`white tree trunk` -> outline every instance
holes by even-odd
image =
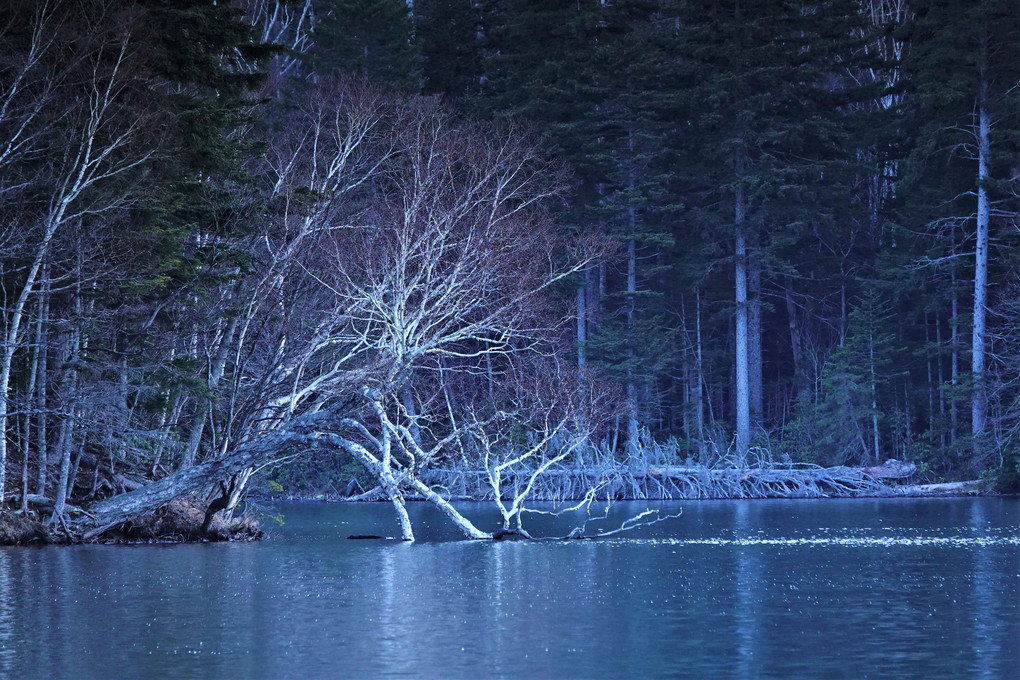
[[[972,433],[975,438],[975,447],[981,446],[977,439],[986,434],[987,403],[984,372],[986,339],[986,315],[990,214],[990,201],[988,193],[990,142],[990,119],[986,101],[986,82],[981,83],[982,90],[979,104],[978,145],[978,192],[973,307],[972,356],[973,389],[971,402],[972,420]]]
[[[576,295],[576,310],[577,320],[576,325],[577,347],[577,358],[578,366],[582,368],[587,365],[586,354],[587,330],[586,326],[587,312],[586,298],[587,292],[587,285],[578,288]]]
[[[950,340],[951,348],[951,358],[950,375],[952,388],[950,402],[950,445],[956,444],[958,429],[958,396],[956,390],[958,384],[960,356],[959,347],[959,294],[957,288],[956,272],[954,266],[951,276],[952,297],[951,302],[951,321],[950,326],[951,336]]]
[[[874,337],[873,334],[869,336],[869,361],[871,402],[872,414],[872,427],[874,456],[876,464],[880,462],[880,441],[879,418],[877,400],[877,379],[875,362],[874,343]]]
[[[761,428],[764,408],[763,383],[762,331],[761,322],[761,268],[756,250],[758,238],[753,238],[748,254],[749,293],[748,310],[748,350],[750,427],[752,431]]]
[[[637,453],[639,442],[638,432],[639,430],[637,388],[632,379],[632,370],[628,368],[628,382],[626,387],[627,397],[627,443],[628,451],[632,454]],[[635,295],[636,291],[636,243],[632,237],[628,242],[627,287],[627,310],[628,330],[633,334],[634,319],[636,303]],[[633,231],[635,224],[634,209],[630,208],[630,222]]]
[[[735,325],[736,363],[736,444],[737,464],[743,467],[750,444],[750,403],[749,380],[747,278],[746,244],[743,226],[745,210],[743,188],[738,186],[735,204],[736,241],[735,258],[735,291],[736,313]]]
[[[49,296],[49,267],[44,265],[43,274],[43,287],[41,292],[40,317],[37,321],[36,337],[39,345],[38,357],[39,367],[39,378],[37,388],[36,406],[38,423],[37,432],[38,473],[36,487],[36,493],[41,496],[45,496],[48,467],[48,419],[47,410],[49,335],[45,330],[49,320],[50,301]]]

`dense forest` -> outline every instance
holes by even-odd
[[[430,499],[459,521],[445,491],[479,471],[499,501],[503,483],[515,485],[501,509],[508,526],[543,473],[654,459],[655,464],[737,469],[786,465],[875,466],[890,458],[915,463],[928,481],[982,478],[1016,486],[1020,416],[1020,9],[1013,0],[569,0],[86,0],[16,1],[0,6],[0,148],[0,485],[9,510],[45,509],[55,524],[91,536],[187,492],[214,489],[210,511],[232,508],[254,474],[275,491],[349,494],[371,481],[404,519],[403,495]]]

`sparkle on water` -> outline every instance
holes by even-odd
[[[683,516],[598,541],[461,541],[443,517],[426,506],[411,506],[420,541],[348,541],[347,534],[394,533],[396,525],[388,505],[279,504],[285,523],[259,544],[46,547],[0,549],[0,678],[192,677],[299,678],[339,677],[530,678],[610,677],[773,678],[1020,678],[1020,498],[978,499],[779,501],[712,501],[662,505],[664,515],[682,508]],[[580,518],[533,516],[530,527],[539,534],[564,535]],[[590,534],[644,509],[646,504],[617,504],[609,521],[589,522]],[[491,527],[497,518],[486,506],[467,507],[470,516]]]

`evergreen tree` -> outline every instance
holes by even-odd
[[[474,0],[418,0],[414,4],[415,39],[421,53],[424,91],[431,94],[440,94],[455,98],[463,98],[477,93],[482,81],[482,55],[485,33],[482,10]]]
[[[321,0],[316,11],[320,19],[314,30],[314,45],[310,57],[310,67],[318,76],[327,77],[340,72],[360,75],[370,82],[401,92],[418,92],[421,87],[421,57],[414,38],[414,28],[407,3],[402,0]]]
[[[868,288],[850,313],[848,333],[843,343],[835,350],[825,366],[822,383],[824,392],[817,403],[802,410],[798,420],[791,426],[792,434],[790,441],[798,444],[809,457],[822,464],[859,464],[880,463],[884,456],[882,424],[887,414],[883,408],[886,388],[893,376],[890,372],[898,352],[894,334],[888,331],[889,315],[886,302],[873,288]]]
[[[831,250],[840,228],[855,209],[849,200],[858,165],[851,136],[861,125],[854,120],[852,104],[868,95],[843,75],[862,57],[862,21],[855,4],[839,1],[819,3],[807,11],[798,3],[778,0],[746,6],[742,3],[690,3],[681,14],[681,26],[675,45],[680,57],[691,62],[702,78],[689,92],[691,122],[700,158],[684,171],[692,218],[712,226],[713,231],[733,244],[735,303],[735,412],[738,456],[747,451],[753,430],[762,424],[763,396],[762,278],[783,274],[787,288],[802,264],[795,258],[818,239]],[[797,338],[792,338],[796,374],[804,373]]]
[[[569,210],[561,218],[576,230],[599,232],[619,242],[623,253],[618,276],[588,273],[578,292],[580,360],[604,367],[623,382],[627,391],[627,442],[636,447],[640,423],[654,425],[660,415],[649,410],[656,384],[671,357],[647,341],[653,335],[667,341],[670,336],[664,316],[653,311],[661,301],[663,256],[672,239],[663,225],[675,208],[669,194],[666,131],[674,126],[675,96],[669,91],[672,75],[664,50],[669,27],[655,2],[634,2],[611,6],[601,3],[509,2],[497,21],[492,21],[487,78],[481,102],[491,110],[510,110],[538,127],[547,151],[567,164],[577,181]]]
[[[911,51],[906,70],[912,96],[906,104],[917,128],[906,187],[908,206],[920,206],[924,221],[945,245],[944,255],[973,250],[971,338],[970,406],[975,468],[987,463],[989,451],[987,356],[990,327],[988,288],[996,265],[991,253],[994,243],[1006,243],[1005,217],[1016,214],[1016,198],[1011,188],[1020,129],[1020,93],[1015,85],[1020,81],[1020,13],[1013,2],[998,0],[958,3],[941,0],[927,0],[915,4],[916,19],[911,28]]]

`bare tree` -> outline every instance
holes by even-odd
[[[166,478],[144,493],[149,505],[269,462],[261,439],[311,442],[347,450],[377,477],[400,514],[405,490],[414,488],[454,516],[448,504],[409,474],[423,457],[400,428],[412,429],[403,397],[414,373],[450,361],[471,370],[488,357],[528,352],[544,346],[567,316],[547,301],[554,285],[588,264],[592,252],[564,248],[544,214],[541,204],[558,190],[552,166],[537,155],[512,126],[501,129],[460,122],[434,99],[392,99],[354,83],[319,83],[306,105],[291,114],[286,134],[276,139],[260,172],[274,200],[273,227],[249,245],[258,265],[232,295],[242,303],[237,330],[222,334],[234,343],[223,372],[231,374],[228,421],[232,432],[208,461]],[[139,507],[132,499],[113,499],[93,508],[94,517],[78,525],[92,531]]]
[[[5,325],[0,363],[0,493],[5,487],[12,368],[14,357],[24,343],[26,311],[40,283],[39,276],[60,232],[88,217],[115,212],[124,206],[126,195],[118,191],[103,191],[114,179],[146,162],[152,151],[135,143],[144,124],[138,109],[129,109],[123,101],[123,93],[130,85],[131,51],[130,26],[122,22],[79,41],[72,55],[51,55],[63,41],[62,27],[57,18],[67,7],[43,4],[34,16],[27,55],[13,71],[13,77],[4,83],[0,117],[0,148],[4,148],[4,193],[30,183],[32,195],[20,197],[20,208],[9,212],[15,219],[6,227],[18,233],[17,259],[7,260],[20,263],[16,285],[5,302]],[[42,169],[30,162],[43,145],[57,142],[67,150]],[[58,67],[43,68],[50,56],[57,58]],[[117,40],[104,41],[109,30],[118,33]]]

